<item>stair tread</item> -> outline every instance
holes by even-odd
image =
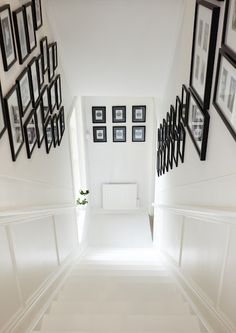
[[[42,327],[43,329],[66,330],[64,329],[73,330],[109,330],[143,331],[158,330],[168,331],[172,330],[183,332],[191,330],[196,332],[200,330],[196,316],[190,315],[173,315],[165,316],[143,315],[90,315],[53,315],[49,314],[44,316]]]

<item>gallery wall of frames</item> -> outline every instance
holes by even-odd
[[[107,121],[107,110],[106,106],[92,106],[92,123],[98,125],[93,127],[93,142],[100,143],[107,143],[107,130],[112,130],[112,133],[113,143],[123,143],[127,142],[127,132],[129,129],[132,133],[132,142],[145,142],[146,138],[146,126],[144,126],[146,119],[146,105],[133,105],[131,110],[127,110],[127,106],[112,106],[112,110],[108,110],[108,114],[112,116],[112,123],[117,125],[112,126],[112,129],[105,125]],[[132,128],[128,128],[125,126],[127,115],[127,111],[132,112],[132,121],[133,125]],[[103,126],[100,125],[103,124]]]
[[[47,36],[39,39],[37,35],[38,31],[43,25],[41,0],[33,0],[12,11],[9,3],[0,8],[0,44],[4,71],[8,74],[18,61],[22,72],[15,79],[10,90],[3,96],[2,90],[0,85],[0,138],[8,132],[10,150],[13,161],[16,161],[23,147],[26,149],[27,157],[31,158],[36,147],[41,148],[45,147],[46,153],[49,153],[52,147],[60,146],[64,134],[65,126],[64,108],[62,104],[62,91],[61,76],[57,71],[58,65],[57,42],[49,40]],[[39,44],[40,50],[39,54],[33,56],[32,53]]]
[[[182,88],[182,94],[181,98],[177,96],[175,106],[171,105],[169,110],[159,127],[157,131],[157,173],[158,177],[163,175],[181,163],[184,163],[186,128],[201,161],[206,160],[207,147],[210,118],[209,109],[211,105],[211,98],[212,92],[214,89],[213,104],[222,119],[236,141],[236,100],[235,96],[236,92],[236,0],[225,0],[224,14],[221,7],[208,1],[202,0],[196,0],[193,35],[191,63],[189,84],[183,83]],[[224,15],[224,25],[220,50],[216,48],[220,15]],[[213,82],[213,76],[216,56],[218,56],[217,72],[215,82]],[[223,2],[224,0],[217,0]]]

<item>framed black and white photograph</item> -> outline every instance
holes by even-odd
[[[161,151],[159,148],[157,151],[156,167],[157,172],[157,176],[160,177],[161,175]]]
[[[58,55],[57,46],[57,42],[55,42],[52,44],[53,50],[53,64],[54,72],[58,66]]]
[[[39,85],[39,86],[40,91],[44,83],[43,67],[42,59],[42,55],[40,54],[37,58],[38,73]]]
[[[126,122],[126,106],[112,106],[112,122],[115,123],[121,123]]]
[[[145,142],[146,128],[145,126],[133,126],[132,129],[132,141],[135,142]]]
[[[188,114],[189,96],[189,92],[186,86],[184,85],[182,85],[181,102],[182,106],[181,111],[181,115],[180,117],[185,127],[186,125],[187,127],[188,118]]]
[[[42,56],[43,72],[45,74],[48,69],[48,43],[46,35],[45,37],[41,39],[40,43],[40,47]]]
[[[33,17],[32,6],[31,2],[30,2],[25,5],[24,6],[24,11],[26,23],[26,27],[28,42],[30,52],[31,52],[36,48],[37,44],[36,35],[34,27]]]
[[[126,127],[124,126],[113,126],[113,142],[126,142]]]
[[[24,14],[24,9],[25,8],[21,7],[19,9],[13,12],[13,19],[15,31],[16,41],[18,52],[19,64],[23,64],[30,54],[28,44],[27,35],[26,18]]]
[[[59,125],[58,130],[60,135],[57,136],[60,138],[59,144],[60,144],[65,130],[65,122],[64,107],[61,107],[61,108],[59,112],[59,116],[58,114],[59,118],[60,126]]]
[[[29,158],[31,158],[32,154],[37,142],[37,125],[35,113],[35,110],[32,110],[25,122],[24,125],[25,143],[26,144],[27,156]]]
[[[29,106],[30,106],[31,100],[30,82],[29,75],[29,70],[30,69],[26,68],[25,69],[21,74],[16,80],[16,82],[18,86],[19,98],[19,102],[20,110],[22,117],[24,116]]]
[[[0,8],[0,42],[1,46],[2,58],[5,72],[6,71],[8,71],[13,65],[16,61],[17,59],[15,46],[11,16],[10,5],[5,5],[1,7]]]
[[[185,151],[186,132],[183,124],[180,121],[178,129],[178,138],[179,142],[178,147],[178,151],[179,157],[181,162],[184,163]]]
[[[31,61],[28,66],[29,70],[30,86],[32,101],[33,107],[35,107],[39,99],[40,95],[39,83],[38,72],[37,59],[34,57]]]
[[[53,143],[53,129],[51,116],[49,116],[45,124],[44,130],[45,140],[45,145],[47,154],[49,154],[51,148]]]
[[[56,81],[54,81],[56,80],[52,81],[48,88],[49,96],[49,101],[50,111],[52,114],[56,106]]]
[[[181,101],[179,97],[180,96],[176,96],[176,103],[175,107],[176,113],[176,126],[177,128],[181,119],[182,105]]]
[[[41,96],[42,113],[43,123],[45,123],[49,114],[50,110],[49,101],[48,90],[48,86],[45,86],[42,91]]]
[[[34,20],[34,24],[35,30],[38,30],[43,24],[42,15],[41,0],[32,0],[33,16]]]
[[[60,74],[56,76],[55,80],[56,84],[55,82],[56,88],[56,99],[57,109],[59,109],[62,103],[62,95],[61,82],[61,78]]]
[[[48,80],[50,83],[54,75],[54,60],[53,49],[53,45],[52,43],[48,45]]]
[[[177,114],[176,110],[172,104],[170,107],[170,112],[171,128],[171,132],[173,133],[176,128],[177,124]]]
[[[187,124],[188,131],[201,160],[205,160],[206,156],[207,144],[208,139],[209,121],[210,117],[208,113],[205,111],[203,111],[200,104],[191,91],[190,95],[189,104],[189,109],[188,126]]]
[[[157,131],[157,149],[160,149],[162,145],[162,126],[161,124]]]
[[[225,53],[221,49],[220,51],[219,60],[218,64],[215,90],[213,103],[216,109],[230,132],[236,141],[236,65],[234,61]]]
[[[20,111],[18,95],[17,90],[17,86],[15,85],[9,92],[6,96],[5,98],[5,102],[6,120],[8,130],[10,146],[11,147],[12,161],[16,161],[17,158],[22,147],[24,143],[24,139],[23,132],[21,116]]]
[[[58,127],[57,115],[55,114],[52,118],[53,135],[53,144],[55,148],[57,146],[59,142],[59,138]]]
[[[213,71],[214,67],[214,63],[216,50],[216,41],[217,39],[218,25],[220,8],[213,4],[203,0],[197,0],[196,4],[194,28],[192,52],[191,69],[190,81],[190,85],[202,108],[203,109],[208,109],[210,101]]]
[[[4,110],[5,110],[4,106],[4,102],[2,92],[1,83],[0,86],[0,139],[4,133],[6,129],[6,125],[5,118],[4,114],[5,114]]]
[[[41,100],[36,107],[35,110],[36,119],[37,129],[37,137],[38,147],[40,148],[42,144],[44,137],[44,124],[43,113]]]
[[[146,122],[146,106],[144,105],[134,105],[136,106],[132,106],[132,122]]]
[[[174,155],[173,148],[172,135],[167,139],[166,144],[166,155],[168,162],[168,164],[167,171],[171,169],[173,169],[173,153]]]
[[[227,53],[236,61],[236,0],[226,0],[225,11],[224,23],[222,39],[222,46]]]
[[[106,123],[106,107],[104,106],[93,106],[92,109],[92,122],[95,123]]]
[[[107,142],[107,131],[105,126],[103,127],[99,126],[101,127],[93,127],[93,138],[94,142],[101,143]]]
[[[174,163],[176,167],[178,167],[179,155],[179,135],[176,127],[174,131],[172,134],[172,139],[171,137],[172,145],[172,149],[173,163]]]

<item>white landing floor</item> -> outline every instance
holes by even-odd
[[[149,220],[147,213],[141,212],[137,212],[114,214],[108,212],[106,213],[98,213],[92,212],[89,219],[89,225],[87,238],[89,247],[128,248],[152,248],[152,241]]]

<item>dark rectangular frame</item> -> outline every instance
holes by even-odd
[[[49,101],[50,112],[53,113],[54,109],[55,109],[57,104],[56,95],[56,82],[54,79],[48,87],[48,91]],[[54,89],[55,97],[55,101],[53,104],[52,97],[52,89]]]
[[[217,111],[220,116],[233,137],[236,141],[236,131],[231,125],[225,116],[224,113],[216,101],[216,96],[219,82],[220,66],[222,57],[225,57],[228,62],[236,69],[236,63],[225,53],[224,49],[220,49],[219,54],[217,67],[217,71],[215,83],[215,88],[214,93],[213,104]],[[236,96],[235,97],[236,99]]]
[[[53,57],[54,59],[53,52],[53,43],[49,43],[51,44],[48,44],[48,82],[50,83],[53,78],[55,73],[54,68],[53,61],[54,61]],[[50,56],[51,53],[51,58]]]
[[[204,118],[204,126],[203,133],[202,146],[201,151],[199,148],[196,143],[193,135],[191,130],[189,126],[189,118],[188,121],[187,128],[190,136],[197,151],[199,155],[201,161],[205,160],[206,158],[206,154],[208,137],[209,125],[210,117],[207,111],[203,110],[198,100],[195,96],[193,92],[190,87],[190,91],[189,104],[190,105],[191,96],[193,97],[202,114]]]
[[[141,142],[145,142],[146,138],[146,126],[132,126],[132,142],[139,142],[137,143]],[[135,139],[135,134],[134,136],[135,132],[135,128],[136,129],[138,128],[142,128],[143,130],[144,136],[143,140],[139,140]]]
[[[146,105],[135,105],[133,106],[132,107],[132,122],[146,122]],[[138,109],[141,109],[142,111],[142,117],[141,119],[137,119],[135,115],[135,111]]]
[[[16,83],[18,87],[19,99],[19,104],[22,118],[24,116],[28,109],[31,103],[32,99],[32,94],[30,85],[29,68],[25,68],[21,74],[17,77],[16,82]],[[23,108],[22,98],[21,85],[21,81],[24,77],[25,75],[28,76],[28,80],[29,84],[28,89],[30,98],[28,104],[24,107]]]
[[[24,132],[26,147],[27,153],[27,157],[30,159],[32,155],[34,149],[37,143],[38,138],[37,133],[37,122],[35,113],[35,109],[33,109],[30,113],[26,120],[24,124]],[[34,118],[35,126],[35,140],[33,146],[30,148],[28,133],[27,128],[32,118]]]
[[[115,123],[122,123],[126,122],[126,106],[112,106],[112,122]],[[122,112],[122,119],[117,119],[116,116],[116,111],[119,110]]]
[[[24,9],[24,14],[25,16],[27,37],[28,42],[29,52],[32,53],[33,51],[37,46],[37,40],[34,26],[33,9],[32,4],[33,3],[29,2],[23,5]],[[31,8],[33,29],[34,39],[34,44],[31,48],[30,41],[29,24],[26,11],[29,6]]]
[[[0,138],[2,137],[5,132],[6,128],[7,128],[6,124],[5,115],[5,106],[3,97],[2,93],[1,82],[0,84],[0,110],[3,123],[2,125],[3,125],[1,129],[0,127]]]
[[[56,95],[56,99],[57,109],[59,109],[62,103],[62,95],[61,82],[61,78],[60,74],[58,74],[55,79],[55,83]]]
[[[235,51],[230,48],[225,42],[227,29],[227,23],[229,22],[228,18],[229,14],[230,1],[232,0],[226,0],[225,9],[224,22],[223,26],[222,39],[222,47],[227,54],[235,61],[236,61],[236,49]]]
[[[36,3],[35,5],[36,0],[32,0],[33,17],[35,31],[36,30],[37,30],[43,25],[42,12],[41,0],[38,0],[39,3],[40,15],[41,22],[38,25],[37,20],[37,16]]]
[[[17,85],[14,85],[5,97],[4,102],[5,100],[5,118],[8,130],[10,146],[11,150],[12,158],[13,161],[17,161],[16,160],[23,146],[24,142],[24,136],[23,131],[21,113],[20,115],[19,100],[18,89]],[[22,141],[17,151],[15,151],[14,142],[13,143],[12,125],[10,119],[10,112],[9,108],[8,101],[10,97],[13,93],[16,93],[18,105],[19,119],[19,126],[21,130]]]
[[[178,134],[179,143],[178,148],[178,154],[181,162],[184,163],[185,151],[186,136],[186,132],[183,124],[181,122],[179,123]]]
[[[41,100],[43,120],[43,122],[44,124],[50,112],[49,97],[48,88],[47,84],[43,89],[41,93],[41,97],[40,98]],[[44,95],[46,95],[47,100],[47,104],[45,107],[44,102]],[[47,110],[46,112],[43,110]]]
[[[10,5],[6,4],[8,5],[1,6],[0,9],[0,13],[6,10],[8,11],[9,18],[10,32],[12,40],[13,46],[12,44],[13,49],[12,52],[13,50],[14,59],[8,64],[7,60],[5,47],[3,33],[1,21],[1,18],[0,21],[0,42],[1,46],[2,58],[3,62],[4,70],[7,71],[12,67],[17,60],[15,43],[14,38],[13,27],[11,15]]]
[[[211,93],[212,81],[214,66],[215,56],[216,50],[216,46],[218,27],[220,8],[213,4],[203,0],[197,0],[195,9],[194,30],[193,35],[192,54],[191,65],[190,82],[190,86],[196,97],[202,109],[207,109],[209,108]],[[212,10],[212,20],[210,30],[210,39],[208,53],[208,57],[206,67],[207,67],[206,74],[204,94],[203,101],[197,92],[192,85],[192,81],[194,73],[193,72],[194,67],[195,45],[197,29],[198,8],[201,5],[211,10]]]
[[[118,143],[122,143],[126,142],[126,126],[113,126],[113,142]],[[118,130],[118,129],[122,130],[124,132],[124,136],[122,140],[120,139],[116,139],[116,130]]]
[[[44,126],[44,129],[45,143],[46,152],[48,155],[53,144],[53,126],[51,116],[49,116]],[[48,138],[47,131],[49,124],[51,128],[51,141],[49,142]]]
[[[57,116],[56,114],[52,117],[52,121],[53,137],[53,144],[55,148],[59,143],[59,138],[58,127]],[[56,135],[55,133],[56,131]]]
[[[103,143],[107,142],[107,130],[105,126],[97,126],[93,127],[93,141],[97,143]],[[95,133],[99,130],[102,130],[104,134],[104,139],[101,140],[97,138],[97,134]]]
[[[181,101],[182,106],[181,110],[181,114],[180,117],[185,127],[186,125],[187,127],[188,119],[188,114],[189,96],[189,91],[187,87],[183,84],[182,86]]]
[[[57,42],[55,42],[51,45],[53,45],[53,64],[54,72],[58,66],[58,55],[57,46]]]
[[[42,57],[43,71],[44,75],[48,69],[48,43],[47,38],[46,36],[42,38],[40,42],[40,46]],[[45,60],[45,56],[46,54],[46,58]]]
[[[38,148],[40,148],[44,139],[44,122],[42,106],[41,99],[36,106],[35,109],[35,113],[37,125],[38,146]],[[41,123],[42,131],[42,137],[40,141],[40,139],[39,126],[39,122]],[[37,114],[38,109],[39,111]],[[39,119],[38,117],[39,115]]]
[[[64,107],[62,106],[60,110],[58,115],[59,119],[60,128],[61,134],[60,132],[61,136],[59,139],[59,146],[61,143],[62,139],[65,129],[65,120],[64,111]]]
[[[30,53],[29,47],[27,34],[28,32],[26,24],[26,17],[24,11],[24,7],[20,7],[20,8],[13,12],[13,20],[15,32],[16,41],[18,53],[19,63],[22,64],[23,64],[25,60],[29,57]],[[19,29],[17,21],[17,14],[18,16],[21,12],[22,18],[23,16],[24,28],[25,37],[27,52],[27,53],[23,58],[22,51],[22,44],[20,40],[20,36]]]
[[[93,106],[92,109],[92,122],[95,123],[106,123],[106,107],[104,106]],[[102,113],[102,119],[97,119],[96,116],[96,111],[101,111]]]
[[[35,107],[40,97],[40,93],[39,78],[38,67],[37,63],[37,59],[35,56],[30,62],[28,66],[29,70],[30,85],[31,93],[31,98],[33,107]],[[35,100],[34,91],[33,83],[32,72],[32,67],[35,63],[36,69],[37,77],[38,95],[36,99]]]

